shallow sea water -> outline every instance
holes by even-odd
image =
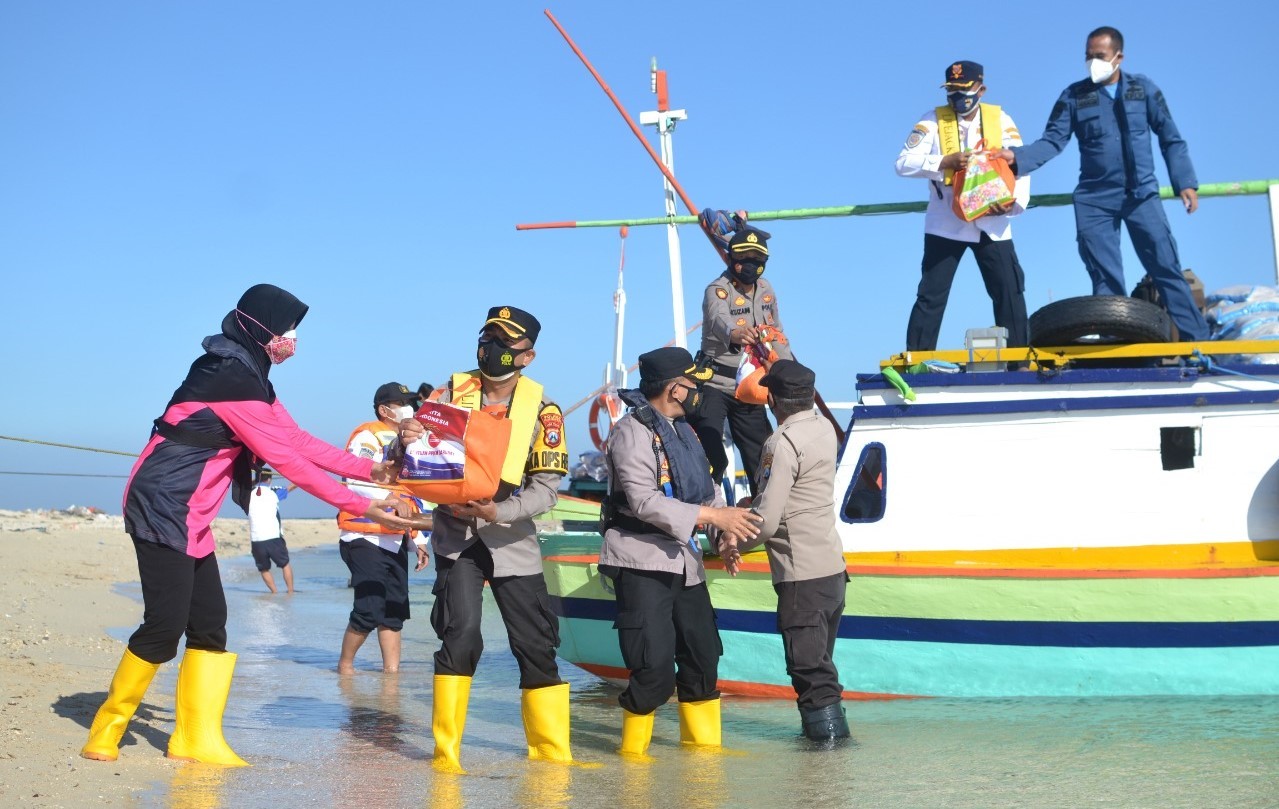
[[[1048,700],[903,700],[847,703],[853,741],[835,749],[818,749],[798,737],[797,712],[792,702],[726,697],[723,707],[725,753],[681,749],[674,702],[658,711],[650,762],[625,761],[615,753],[620,725],[619,688],[562,662],[561,674],[572,684],[573,755],[594,769],[528,761],[521,724],[517,670],[495,606],[487,592],[484,622],[486,649],[473,685],[462,755],[468,776],[437,775],[430,766],[431,656],[439,644],[429,626],[433,567],[411,577],[413,619],[406,624],[400,674],[383,675],[374,636],[362,648],[354,677],[338,678],[334,667],[352,596],[335,546],[293,553],[298,595],[269,597],[248,557],[219,560],[228,597],[230,649],[240,654],[224,725],[229,743],[254,766],[235,770],[186,764],[141,796],[142,805],[199,808],[308,806],[397,807],[679,807],[683,809],[770,807],[1279,807],[1279,698]],[[165,666],[153,688],[172,690],[176,665]]]

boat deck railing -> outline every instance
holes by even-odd
[[[1047,365],[1059,365],[1074,360],[1116,360],[1146,358],[1194,358],[1198,356],[1219,357],[1230,355],[1279,354],[1279,341],[1261,340],[1242,340],[1238,341],[1206,341],[1124,344],[1086,344],[1050,347],[1016,347],[926,351],[903,351],[880,361],[880,368],[892,368],[900,372],[911,366],[924,361],[941,361],[963,365],[971,363],[1028,363],[1029,369]]]

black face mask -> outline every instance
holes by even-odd
[[[678,385],[687,392],[684,400],[680,402],[682,408],[686,418],[691,418],[699,411],[703,403],[704,398],[700,387],[694,387],[683,385]]]
[[[733,264],[730,268],[730,273],[733,279],[745,285],[753,285],[763,273],[765,268],[764,262],[749,260],[743,260]],[[740,264],[741,270],[737,269]]]
[[[507,346],[492,338],[482,338],[477,347],[477,358],[479,365],[479,369],[484,376],[494,379],[504,379],[518,370],[515,364],[515,358],[529,349],[517,349]]]
[[[979,93],[975,92],[952,92],[947,94],[948,103],[958,116],[965,116],[972,112],[979,105]]]

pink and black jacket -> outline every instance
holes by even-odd
[[[196,360],[159,419],[126,484],[123,505],[126,531],[137,540],[163,544],[200,559],[216,549],[210,525],[234,480],[238,494],[249,492],[251,467],[259,460],[267,462],[281,476],[337,508],[357,514],[365,512],[371,502],[325,474],[325,470],[349,478],[368,480],[373,465],[302,431],[276,397],[267,375],[270,365],[262,347],[273,334],[281,334],[302,319],[308,308],[285,290],[261,284],[246,292],[238,308],[259,323],[229,313],[223,323],[223,333],[204,339],[205,355]]]

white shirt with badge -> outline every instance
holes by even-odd
[[[896,171],[899,176],[924,178],[930,181],[928,203],[925,220],[925,233],[958,241],[978,243],[984,231],[994,242],[1011,239],[1011,218],[1025,211],[1029,201],[1030,180],[1028,176],[1017,177],[1014,190],[1014,203],[1008,215],[989,215],[969,223],[955,214],[952,206],[953,190],[944,184],[944,172],[939,168],[943,155],[935,110],[928,110],[913,128],[896,161]],[[973,150],[982,139],[981,111],[970,121],[959,118],[960,138],[964,151]],[[1002,143],[1004,148],[1022,145],[1022,139],[1011,117],[1001,110]]]

